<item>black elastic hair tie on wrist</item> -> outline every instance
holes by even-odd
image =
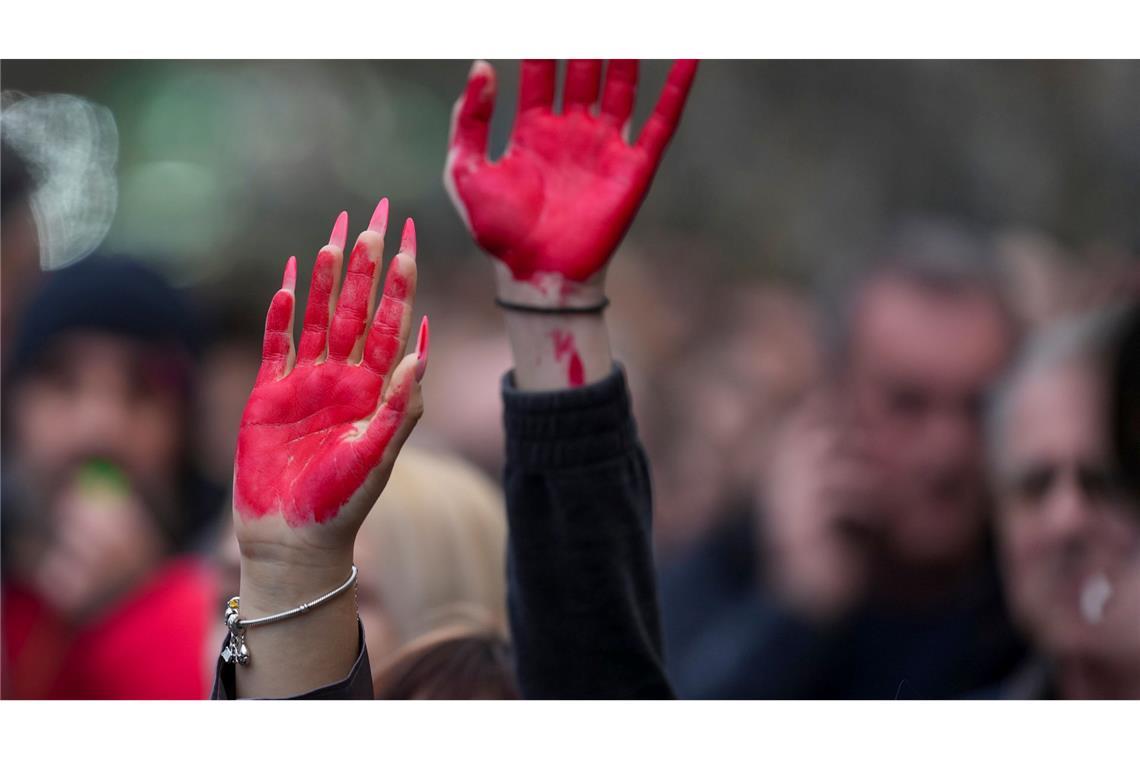
[[[584,306],[566,306],[544,307],[505,301],[497,296],[494,303],[499,307],[507,310],[528,313],[559,315],[592,314],[600,313],[609,306],[610,302],[607,296],[599,304]]]

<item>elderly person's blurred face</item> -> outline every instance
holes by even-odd
[[[1140,626],[1140,619],[1124,620],[1112,613],[1113,603],[1122,604],[1120,597],[1131,593],[1118,581],[1133,574],[1140,548],[1140,523],[1126,512],[1124,495],[1116,486],[1109,467],[1105,421],[1105,387],[1097,372],[1082,364],[1071,362],[1031,372],[1013,391],[1003,418],[996,474],[999,499],[998,521],[1007,586],[1015,613],[1040,648],[1053,657],[1110,654],[1104,650],[1123,640],[1138,640],[1122,628]]]
[[[1010,326],[994,297],[980,287],[943,290],[888,275],[867,285],[858,303],[854,319],[847,388],[859,432],[879,470],[883,489],[876,505],[881,534],[888,550],[905,562],[926,565],[955,564],[977,547],[986,517],[980,415],[982,398],[1006,361],[1013,342]]]

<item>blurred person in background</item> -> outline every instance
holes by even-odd
[[[18,698],[202,698],[209,692],[201,666],[208,625],[205,609],[214,592],[212,577],[198,560],[186,557],[218,511],[222,491],[199,475],[190,458],[191,414],[200,331],[195,314],[184,298],[152,270],[127,258],[96,254],[53,274],[29,302],[4,364],[3,511],[3,695]]]
[[[375,699],[433,699],[468,700],[472,699],[499,700],[519,698],[508,644],[500,631],[458,625],[439,629],[414,639],[396,653],[391,662],[374,676]]]
[[[902,225],[874,262],[830,299],[825,313],[830,376],[784,422],[758,486],[753,512],[729,521],[661,575],[662,611],[670,674],[681,696],[724,698],[944,698],[982,687],[1007,674],[1020,658],[1021,646],[1007,618],[989,538],[989,507],[984,486],[980,410],[984,394],[1003,368],[1016,335],[986,250],[962,229],[941,221],[918,219]]]
[[[1140,517],[1134,496],[1126,493],[1110,448],[1108,404],[1112,357],[1123,322],[1121,311],[1103,311],[1047,327],[1030,340],[995,397],[989,421],[989,458],[998,499],[997,520],[1004,577],[1014,616],[1033,644],[1034,652],[1021,669],[988,695],[1012,698],[1140,698]]]
[[[707,310],[714,341],[702,336],[687,346],[674,361],[657,368],[664,390],[661,401],[646,414],[634,406],[653,468],[656,499],[654,529],[658,561],[664,566],[685,553],[711,529],[751,511],[758,464],[769,461],[780,421],[818,376],[819,361],[810,302],[791,287],[776,286],[720,286]],[[642,421],[656,412],[667,422],[648,426]],[[699,396],[701,404],[684,403]]]
[[[363,524],[356,545],[355,558],[360,571],[359,606],[374,675],[378,673],[408,642],[438,629],[456,625],[475,627],[506,637],[506,518],[501,488],[475,467],[452,456],[409,447],[400,454],[387,485]]]

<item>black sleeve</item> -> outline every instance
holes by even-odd
[[[564,391],[531,393],[515,390],[511,373],[504,377],[503,391],[507,454],[504,479],[510,532],[508,542],[508,590],[511,627],[520,689],[526,698],[670,698],[674,695],[664,672],[651,543],[651,497],[648,463],[637,436],[624,375],[618,367],[608,378],[589,386]]]
[[[364,699],[373,700],[373,689],[370,665],[366,648],[363,628],[358,618],[358,655],[348,675],[342,680],[290,698],[291,699]],[[226,663],[219,654],[216,666],[214,682],[210,699],[215,700],[228,700],[235,699],[236,690],[235,681],[235,663]],[[229,642],[229,633],[222,644],[223,651]]]

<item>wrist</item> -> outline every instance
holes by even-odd
[[[586,281],[574,281],[557,272],[536,272],[527,279],[517,279],[506,265],[495,258],[494,263],[497,296],[505,302],[539,308],[590,308],[605,302],[604,269],[596,273]]]
[[[236,669],[236,689],[238,697],[283,697],[305,693],[345,678],[351,671],[358,652],[356,589],[350,588],[305,613],[275,622],[246,629],[241,643],[245,644],[250,659]],[[336,553],[300,554],[287,559],[283,556],[242,557],[239,614],[241,619],[248,620],[293,610],[339,588],[351,577],[352,552]]]
[[[351,548],[346,551],[313,553],[287,548],[276,551],[261,552],[255,557],[247,556],[243,547],[239,593],[242,618],[251,618],[280,612],[310,601],[340,586],[350,575],[353,562]]]
[[[561,314],[531,314],[505,310],[504,317],[513,353],[515,383],[520,390],[539,391],[567,389],[592,384],[608,376],[613,370],[613,359],[605,319],[601,313],[569,315]]]

